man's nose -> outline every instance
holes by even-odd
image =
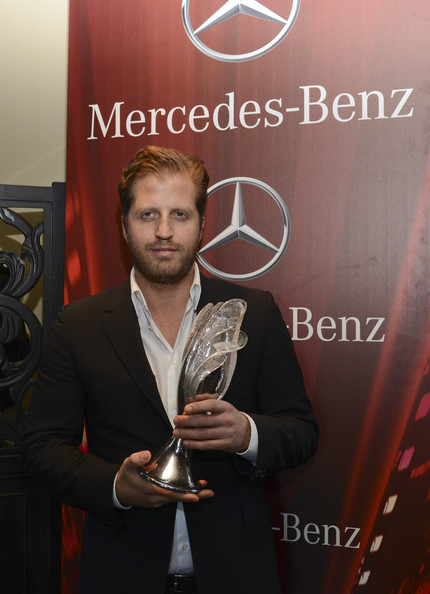
[[[160,216],[159,223],[156,229],[156,236],[165,239],[170,238],[173,234],[173,230],[170,218],[167,214]]]

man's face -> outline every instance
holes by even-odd
[[[183,173],[161,178],[151,175],[137,181],[133,188],[134,199],[126,221],[123,225],[124,236],[128,244],[135,266],[137,278],[141,277],[145,280],[160,284],[176,284],[185,278],[191,272],[201,237],[202,227],[195,203],[195,189],[189,177]]]

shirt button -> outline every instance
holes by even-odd
[[[187,551],[189,547],[188,546],[187,544],[184,544],[182,548],[183,548],[184,551]]]
[[[176,357],[175,359],[174,357],[171,361],[172,364],[175,365],[176,365],[177,361]]]

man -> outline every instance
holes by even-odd
[[[81,592],[95,594],[193,592],[201,594],[275,594],[280,592],[268,506],[261,479],[268,474],[302,464],[315,453],[318,429],[288,332],[271,294],[200,276],[195,259],[202,232],[209,178],[202,160],[172,150],[149,146],[141,150],[123,171],[119,189],[121,201],[123,233],[135,263],[129,279],[121,285],[63,308],[56,323],[32,399],[22,448],[29,471],[42,477],[48,487],[68,504],[86,510],[81,571]],[[236,297],[248,302],[242,328],[249,338],[246,347],[239,352],[231,385],[222,401],[204,393],[183,412],[176,409],[176,394],[183,350],[197,311],[210,302],[215,303]],[[181,494],[157,487],[141,477],[138,471],[174,432],[193,452],[194,473],[204,486],[198,494]],[[89,452],[85,455],[78,449],[85,421]]]

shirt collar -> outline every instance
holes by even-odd
[[[136,307],[139,302],[149,323],[152,317],[146,302],[145,298],[138,285],[135,276],[135,267],[133,267],[130,274],[131,295],[133,303]],[[194,278],[190,290],[190,300],[193,310],[196,312],[201,293],[201,282],[199,269],[196,262],[194,265]],[[188,312],[188,305],[186,310]]]

